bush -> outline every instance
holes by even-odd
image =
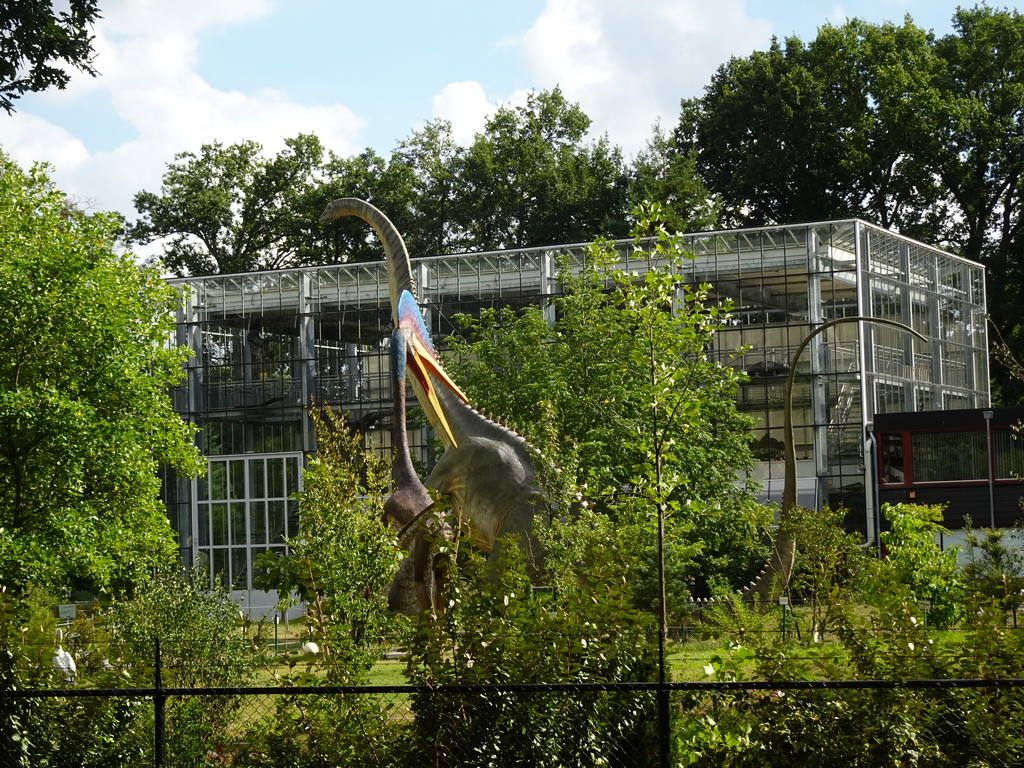
[[[427,614],[421,616],[411,648],[407,672],[411,684],[568,683],[650,681],[656,674],[651,617],[631,607],[631,590],[620,565],[602,558],[596,548],[590,549],[591,560],[577,571],[577,580],[562,579],[558,589],[535,590],[529,580],[522,552],[511,542],[501,560],[488,563],[464,541],[451,579],[447,611],[433,619]],[[616,756],[631,765],[643,765],[644,750],[654,743],[646,729],[654,721],[653,698],[638,700],[636,693],[597,692],[508,694],[490,692],[452,695],[414,695],[413,737],[416,765],[452,760],[466,764],[560,766],[616,764]]]
[[[241,686],[251,681],[255,659],[247,639],[243,634],[238,607],[222,587],[209,587],[209,575],[197,570],[188,576],[177,569],[169,568],[162,571],[130,601],[119,602],[110,606],[103,620],[110,628],[114,643],[111,661],[131,684],[146,688],[154,684],[156,643],[159,639],[162,684],[167,687]],[[231,696],[175,698],[166,703],[167,752],[182,761],[201,759],[212,744],[229,741],[228,732],[238,710],[240,698]],[[146,706],[143,733],[152,733],[152,709]]]
[[[17,600],[4,590],[0,594],[0,765],[21,768],[51,765],[77,765],[83,768],[141,764],[151,749],[152,741],[147,723],[152,708],[140,699],[112,698],[15,698],[2,695],[6,691],[29,688],[50,689],[72,687],[85,683],[104,688],[123,683],[116,671],[107,669],[99,662],[109,652],[109,636],[92,618],[82,617],[64,631],[61,645],[76,658],[78,670],[75,679],[67,680],[53,668],[56,621],[52,598],[33,589]]]

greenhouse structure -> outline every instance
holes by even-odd
[[[847,523],[872,539],[877,532],[876,453],[871,430],[875,414],[982,408],[989,406],[984,270],[980,265],[857,220],[689,234],[684,237],[692,256],[680,265],[687,283],[709,283],[713,298],[730,299],[735,311],[708,353],[748,374],[738,393],[738,407],[755,418],[754,445],[762,494],[775,499],[782,493],[783,395],[790,368],[796,364],[793,408],[800,502],[808,506],[842,505],[851,511]],[[358,263],[170,280],[184,294],[177,325],[177,342],[192,349],[184,382],[173,392],[176,411],[198,427],[198,444],[210,467],[204,479],[165,478],[166,500],[185,564],[203,562],[255,613],[273,604],[274,596],[252,590],[253,557],[267,549],[284,551],[287,537],[296,534],[299,514],[293,495],[300,487],[304,460],[315,448],[307,405],[323,402],[346,414],[351,427],[363,433],[366,449],[387,453],[390,447],[390,382],[388,350],[391,322],[385,263]],[[487,307],[539,305],[554,316],[553,298],[560,294],[559,268],[583,264],[587,245],[562,246],[414,258],[413,265],[427,325],[439,343],[452,329],[450,317]],[[829,321],[846,317],[880,318],[908,325],[926,338],[925,342],[893,326],[859,321],[838,324],[814,335],[796,363],[792,354],[810,333]],[[618,242],[622,265],[641,273],[653,263],[646,243]],[[409,435],[420,459],[430,465],[429,435],[415,430]]]

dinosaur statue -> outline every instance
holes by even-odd
[[[347,215],[361,218],[373,228],[383,244],[387,261],[389,290],[394,328],[391,347],[394,396],[393,442],[394,458],[392,473],[395,490],[385,504],[385,516],[395,525],[411,533],[409,545],[413,584],[420,609],[438,608],[443,571],[428,543],[432,532],[428,527],[412,530],[433,505],[432,490],[448,498],[456,520],[467,522],[474,544],[494,558],[500,554],[503,536],[515,535],[534,568],[540,560],[540,549],[531,533],[534,516],[544,507],[532,458],[533,450],[519,434],[473,410],[466,396],[448,376],[437,357],[418,307],[409,254],[399,231],[385,215],[369,203],[355,198],[341,198],[329,203],[319,221],[325,225]],[[446,449],[424,483],[416,476],[409,453],[405,414],[405,384],[407,378],[428,421]]]
[[[797,476],[795,438],[792,416],[792,401],[797,365],[803,351],[814,337],[839,324],[855,322],[861,322],[888,325],[906,332],[927,343],[928,339],[915,330],[900,322],[887,319],[862,316],[847,316],[828,321],[809,332],[795,350],[790,365],[786,366],[787,378],[784,397],[784,487],[776,535],[772,545],[772,552],[766,565],[754,580],[741,591],[741,597],[747,601],[757,600],[774,602],[788,590],[796,555],[797,545],[789,524],[792,511],[797,505]]]

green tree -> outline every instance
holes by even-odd
[[[901,230],[919,226],[939,195],[914,147],[920,143],[921,122],[914,114],[914,101],[928,83],[935,65],[927,34],[907,20],[902,26],[869,24],[856,19],[840,27],[824,26],[810,45],[793,36],[744,58],[734,58],[719,68],[702,97],[685,100],[672,151],[682,156],[695,155],[697,167],[711,191],[721,197],[727,224],[758,225],[861,216]]]
[[[262,156],[262,146],[249,140],[225,147],[219,142],[203,145],[198,154],[190,152],[179,153],[164,175],[160,195],[143,190],[135,195],[134,204],[141,217],[129,229],[131,240],[142,243],[163,241],[164,265],[178,276],[228,273],[280,268],[318,262],[325,247],[324,234],[317,224],[317,217],[326,199],[320,190],[324,150],[317,136],[302,134],[285,140],[285,148],[270,160]]]
[[[966,590],[978,601],[993,601],[1006,611],[1012,613],[1016,626],[1017,612],[1024,601],[1024,555],[1018,543],[1022,532],[1018,529],[1008,530],[998,529],[975,529],[968,523],[965,539],[967,562],[962,566]]]
[[[645,148],[636,157],[630,170],[630,183],[628,193],[629,204],[634,210],[646,200],[655,200],[661,203],[665,226],[672,232],[685,232],[715,229],[720,222],[720,200],[709,192],[698,172],[695,151],[683,152],[673,151],[673,138],[658,124]]]
[[[620,150],[610,144],[606,136],[587,143],[586,136],[592,120],[575,104],[569,104],[559,89],[529,95],[525,106],[499,108],[466,152],[461,174],[462,187],[454,218],[472,248],[483,250],[526,247],[592,240],[595,236],[624,235],[626,224],[626,176]]]
[[[721,66],[701,97],[685,101],[669,154],[675,157],[695,156],[697,168],[711,193],[721,199],[725,224],[757,225],[861,217],[984,263],[989,268],[988,301],[992,319],[1015,354],[1024,348],[1024,216],[1024,127],[1024,15],[981,5],[955,12],[952,33],[938,38],[913,24],[909,17],[900,25],[876,25],[855,19],[841,26],[825,25],[809,44],[795,37]],[[1011,403],[1024,389],[998,368],[995,395]]]
[[[28,92],[37,92],[53,87],[63,89],[71,79],[65,65],[95,77],[93,41],[90,28],[99,16],[98,0],[69,0],[66,10],[55,12],[51,0],[19,0],[5,3],[0,8],[0,106],[10,113],[14,111],[13,102]]]
[[[949,532],[941,525],[942,506],[907,504],[883,504],[881,513],[891,527],[879,535],[886,550],[885,556],[865,573],[872,585],[870,589],[886,593],[890,600],[914,601],[921,604],[922,618],[936,625],[949,626],[959,617],[963,585],[957,562],[957,549],[940,550],[937,543],[937,535]]]
[[[820,511],[799,507],[793,507],[783,524],[787,534],[798,542],[790,586],[791,591],[807,609],[811,626],[806,640],[820,643],[832,628],[833,621],[856,596],[856,584],[867,562],[859,534],[844,532],[842,525],[847,510],[825,508]]]
[[[710,359],[704,352],[726,320],[729,307],[711,301],[708,286],[685,286],[679,265],[682,243],[652,222],[651,211],[639,213],[638,231],[659,231],[657,238],[637,242],[628,270],[614,266],[620,255],[612,242],[600,241],[589,249],[584,266],[564,264],[560,276],[566,294],[555,302],[557,319],[549,325],[540,308],[484,311],[479,318],[460,316],[461,334],[451,339],[450,366],[460,382],[484,411],[508,420],[543,447],[551,430],[563,446],[573,446],[587,494],[601,504],[664,506],[674,538],[703,542],[703,551],[693,572],[705,578],[724,575],[738,582],[754,567],[761,550],[752,544],[762,512],[735,484],[736,473],[749,464],[749,420],[734,409],[738,373],[724,363]]]
[[[26,173],[0,153],[0,341],[5,352],[0,361],[0,581],[17,590],[28,584],[61,591],[73,583],[96,588],[114,588],[144,581],[151,567],[174,554],[174,539],[159,495],[158,466],[166,462],[187,473],[198,471],[199,463],[189,427],[174,413],[167,389],[180,380],[184,351],[169,347],[177,296],[153,270],[140,269],[129,256],[115,252],[120,219],[108,214],[87,215],[73,208],[49,180],[46,167],[36,166]]]
[[[219,586],[211,587],[208,575],[201,572],[184,573],[175,565],[159,568],[153,578],[130,599],[115,601],[100,614],[99,622],[111,631],[113,639],[112,648],[107,649],[111,662],[124,668],[137,685],[150,684],[156,649],[155,642],[159,640],[164,685],[184,687],[227,686],[242,685],[253,677],[253,662],[247,637],[239,629],[241,624],[238,604],[232,600],[228,589]]]
[[[159,642],[162,685],[181,687],[240,687],[252,682],[254,675],[254,657],[248,637],[238,629],[241,623],[238,606],[225,587],[210,587],[209,577],[203,572],[184,573],[174,564],[157,570],[152,579],[129,600],[115,601],[98,618],[98,624],[109,630],[112,643],[94,650],[106,657],[121,685],[149,686],[154,684],[153,671],[156,660],[156,643]],[[211,747],[225,742],[244,702],[240,697],[214,696],[210,697],[182,697],[169,701],[166,708],[166,751],[180,761],[195,765],[207,760]],[[128,733],[148,730],[146,722],[124,724]],[[140,764],[152,763],[153,757],[140,754],[133,762]],[[72,741],[87,741],[79,736]]]
[[[448,121],[436,120],[413,132],[409,138],[400,143],[392,157],[391,164],[403,166],[408,169],[411,182],[411,204],[410,229],[405,231],[405,237],[411,253],[418,255],[437,255],[461,252],[470,247],[466,234],[454,226],[462,199],[464,179],[462,171],[466,150],[458,145],[453,138],[451,125]]]
[[[985,264],[988,271],[986,283],[989,312],[995,324],[1018,358],[1024,348],[1024,202],[1024,59],[1024,16],[1015,11],[996,10],[983,5],[969,10],[959,9],[954,18],[954,32],[936,41],[936,54],[944,63],[929,99],[921,99],[922,115],[934,127],[923,150],[931,160],[928,167],[940,181],[951,202],[941,237],[955,251]],[[994,395],[1009,404],[1024,396],[1024,387],[1003,368],[997,368]]]
[[[521,549],[512,541],[497,562],[487,562],[465,535],[450,573],[448,609],[435,619],[421,613],[411,645],[405,674],[411,683],[430,686],[459,684],[647,682],[656,677],[650,616],[636,610],[630,596],[630,565],[617,548],[620,535],[604,518],[586,515],[570,534],[564,530],[548,541],[562,569],[554,591],[533,589]],[[632,693],[582,691],[568,697],[563,692],[496,695],[492,693],[414,694],[411,703],[415,718],[410,732],[415,764],[539,765],[652,764],[650,724],[655,718],[652,699],[641,701]]]

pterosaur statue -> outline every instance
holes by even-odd
[[[443,570],[430,543],[433,534],[445,533],[419,524],[434,502],[431,491],[448,498],[456,520],[466,522],[475,545],[494,558],[499,554],[504,537],[514,535],[525,550],[529,562],[537,563],[539,548],[532,535],[533,518],[544,506],[537,483],[532,449],[518,433],[476,411],[441,366],[420,312],[408,251],[398,230],[384,214],[369,203],[355,198],[341,198],[329,203],[319,221],[324,225],[346,216],[355,216],[370,224],[382,242],[386,254],[393,325],[391,344],[394,413],[393,424],[393,479],[395,490],[385,503],[385,515],[398,527],[412,533],[408,536],[413,585],[420,610],[439,607]],[[406,425],[405,389],[407,380],[434,431],[445,449],[424,483],[417,476],[410,457]]]

